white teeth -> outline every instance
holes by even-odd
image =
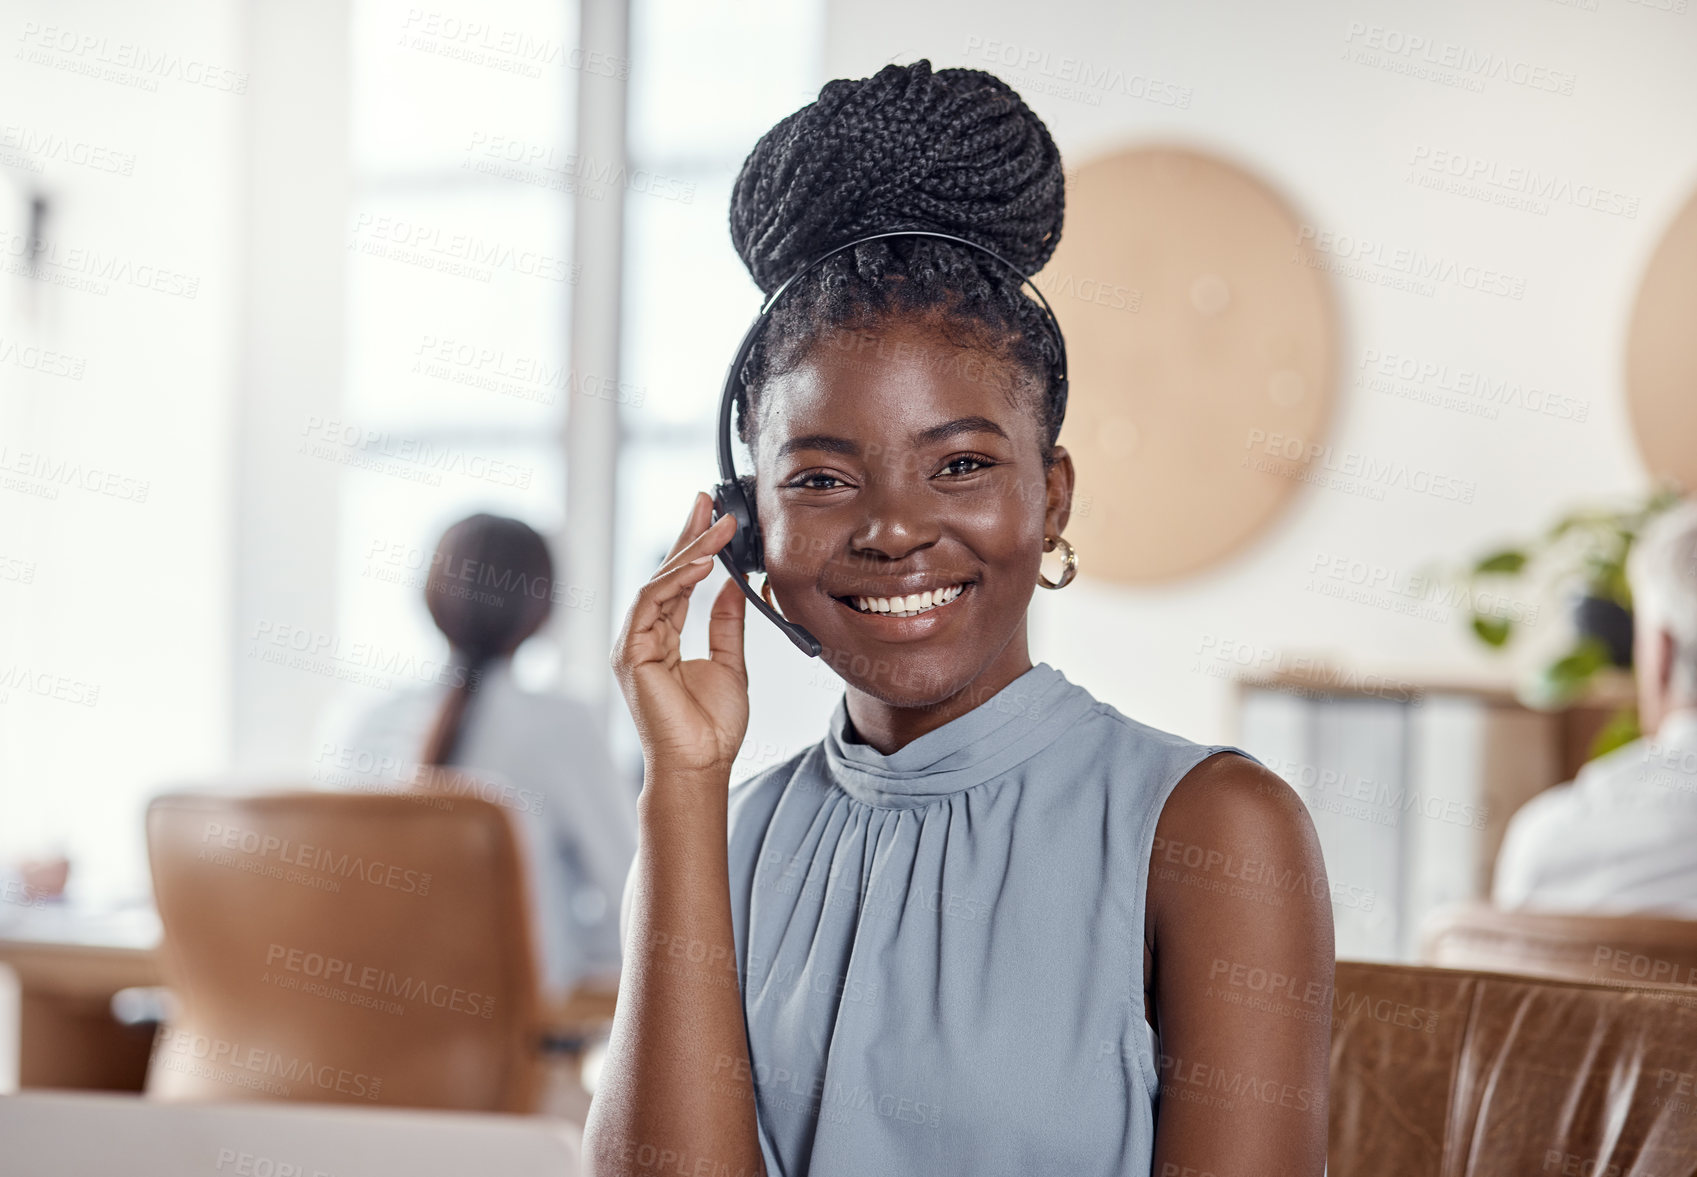
[[[963,591],[964,585],[954,585],[948,587],[905,596],[881,598],[855,597],[851,599],[857,609],[864,612],[889,613],[900,616],[910,616],[953,600]]]

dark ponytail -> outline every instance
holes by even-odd
[[[545,541],[537,532],[519,520],[478,513],[448,528],[438,545],[425,587],[426,602],[434,622],[449,641],[452,688],[437,714],[419,759],[424,766],[438,767],[452,764],[464,729],[465,719],[484,672],[493,663],[512,654],[548,617],[552,600],[553,566]]]

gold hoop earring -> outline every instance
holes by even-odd
[[[770,580],[769,576],[763,576],[760,592],[762,598],[772,610],[782,616],[782,611],[772,598],[771,593]]]
[[[1064,550],[1064,566],[1059,582],[1051,581],[1043,573],[1040,566],[1037,582],[1046,589],[1057,590],[1063,588],[1072,581],[1076,573],[1077,563],[1076,551],[1071,543],[1062,536],[1045,537],[1044,552],[1053,551],[1058,546]]]

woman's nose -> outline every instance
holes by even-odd
[[[877,554],[893,560],[936,542],[941,526],[934,504],[928,502],[922,486],[916,486],[906,479],[871,479],[868,486],[856,497],[855,508],[861,515],[851,539],[851,551],[862,554]]]

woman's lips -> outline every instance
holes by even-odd
[[[971,594],[976,582],[965,582],[952,599],[908,615],[880,612],[866,612],[856,608],[851,599],[833,598],[845,611],[880,638],[901,640],[924,637],[938,628],[959,610],[960,602]]]

